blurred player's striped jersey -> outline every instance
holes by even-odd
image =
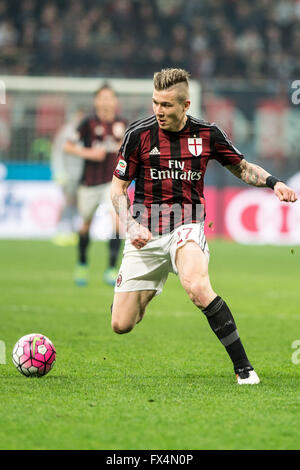
[[[120,146],[120,142],[124,134],[126,126],[126,123],[124,119],[117,116],[113,122],[108,122],[100,120],[96,113],[85,118],[79,125],[77,129],[78,135],[78,139],[82,142],[85,147],[94,147],[100,144],[104,144],[107,151],[106,157],[103,161],[99,162],[89,160],[85,160],[81,179],[81,183],[88,186],[93,186],[110,182],[116,165],[118,151]]]
[[[113,175],[124,180],[136,180],[134,206],[146,206],[145,217],[140,219],[141,223],[148,226],[152,232],[166,233],[169,229],[167,218],[165,224],[161,213],[158,222],[159,227],[153,228],[153,216],[151,224],[151,216],[155,207],[164,204],[168,206],[180,205],[182,212],[187,211],[184,215],[184,223],[198,222],[205,216],[204,181],[204,176],[209,159],[216,159],[223,165],[234,165],[239,163],[243,156],[233,145],[224,132],[216,125],[188,116],[185,127],[179,132],[172,132],[160,129],[155,116],[134,122],[126,131],[123,142],[118,155],[118,161]],[[181,222],[173,220],[171,230]],[[188,213],[188,221],[185,221]]]

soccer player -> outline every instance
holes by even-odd
[[[255,186],[272,188],[280,201],[295,202],[297,198],[295,192],[262,168],[247,161],[218,126],[193,117],[187,114],[190,105],[189,92],[189,73],[181,69],[164,69],[154,75],[153,107],[154,115],[134,123],[127,129],[119,152],[118,161],[113,178],[111,196],[115,210],[126,227],[128,237],[125,242],[123,258],[116,284],[112,310],[112,330],[120,334],[130,332],[143,317],[147,303],[161,291],[170,271],[178,274],[181,284],[192,301],[205,315],[211,328],[225,348],[232,362],[238,384],[258,384],[259,379],[245,352],[235,321],[228,305],[214,290],[210,282],[208,267],[209,252],[204,233],[205,200],[203,195],[204,177],[209,159],[215,159],[247,184]],[[135,182],[135,198],[131,208],[126,189],[134,178]]]
[[[118,234],[118,221],[111,206],[110,195],[111,180],[116,163],[118,150],[121,144],[126,126],[125,120],[117,114],[118,110],[118,101],[115,91],[106,83],[95,92],[94,102],[95,112],[91,115],[86,117],[79,125],[77,129],[77,140],[68,140],[64,148],[66,152],[78,156],[84,160],[84,165],[78,193],[78,210],[83,220],[79,233],[78,252],[78,262],[75,272],[75,282],[79,285],[86,285],[88,281],[88,261],[87,252],[90,241],[90,229],[93,217],[100,203],[110,204],[113,219],[113,224],[116,229],[115,237],[109,240],[109,265],[104,274],[104,281],[110,285],[114,285],[117,273],[116,267],[121,241]]]

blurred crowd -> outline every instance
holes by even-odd
[[[293,79],[300,77],[300,0],[78,0],[74,1],[68,0],[0,0],[0,74],[43,75],[134,77],[152,77],[154,71],[167,66],[183,67],[191,71],[193,78],[246,78],[250,79],[271,78]]]

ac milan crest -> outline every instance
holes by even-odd
[[[198,156],[202,153],[202,138],[188,138],[188,148],[190,152],[192,155],[197,157]]]
[[[122,138],[125,131],[125,125],[124,123],[120,121],[117,121],[113,123],[112,128],[112,132],[115,138],[119,140],[120,139]]]
[[[95,134],[99,137],[103,136],[105,130],[103,126],[101,125],[97,125],[94,130]]]
[[[116,285],[118,288],[121,284],[122,280],[122,276],[123,275],[119,274],[116,281]]]

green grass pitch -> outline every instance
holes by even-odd
[[[0,245],[0,339],[6,345],[6,364],[0,364],[0,449],[105,449],[110,450],[173,449],[300,449],[300,365],[292,361],[292,343],[300,338],[300,247],[241,246],[233,243],[218,241],[211,242],[210,275],[214,288],[230,305],[241,337],[249,357],[261,379],[260,386],[237,387],[230,360],[221,345],[211,331],[203,314],[191,303],[175,275],[170,275],[163,293],[152,301],[142,322],[128,335],[116,335],[110,329],[110,306],[114,290],[102,283],[102,273],[107,260],[106,243],[93,243],[90,250],[91,281],[88,287],[76,287],[73,283],[75,248],[61,248],[47,242],[1,240]],[[57,361],[52,371],[45,378],[29,379],[21,375],[11,363],[11,350],[21,336],[32,332],[43,333],[52,340],[57,350]]]

